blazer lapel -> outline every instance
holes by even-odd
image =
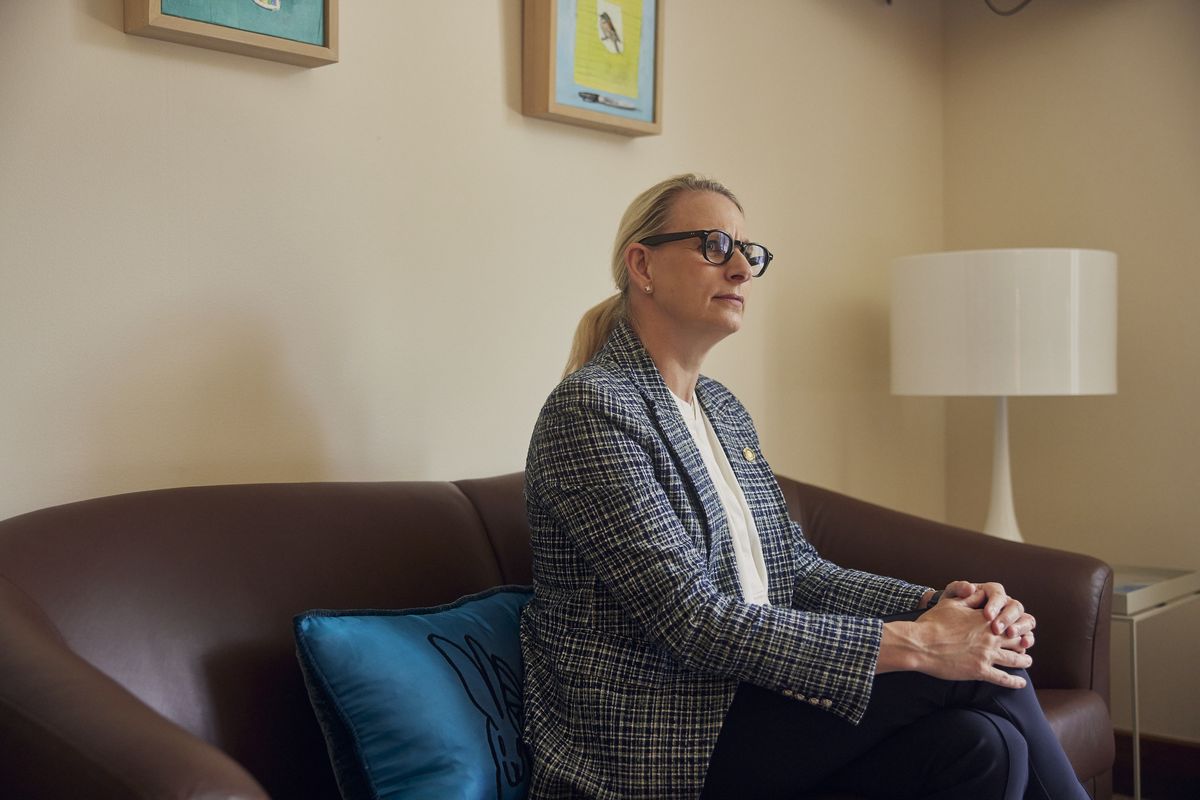
[[[790,605],[793,576],[792,552],[789,546],[790,524],[772,512],[779,504],[765,500],[773,497],[779,488],[773,472],[760,451],[757,437],[741,406],[728,391],[702,377],[697,387],[697,393],[746,499],[757,529],[768,577],[768,591],[772,605]]]
[[[634,332],[623,322],[618,324],[605,347],[607,354],[626,370],[646,400],[662,437],[678,466],[681,477],[692,496],[691,506],[697,512],[706,540],[699,543],[707,553],[710,573],[719,577],[718,584],[725,592],[734,587],[740,597],[740,585],[737,579],[727,521],[719,496],[687,426],[681,416],[677,405],[656,367]]]

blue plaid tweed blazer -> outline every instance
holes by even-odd
[[[531,528],[535,596],[522,615],[521,634],[525,673],[526,740],[533,762],[531,798],[694,798],[700,794],[710,756],[738,683],[744,681],[780,692],[780,702],[808,702],[857,724],[868,704],[882,631],[880,616],[913,609],[926,588],[837,566],[820,558],[792,520],[749,416],[738,400],[718,382],[702,377],[695,389],[742,487],[758,530],[769,579],[770,606],[743,602],[727,522],[718,495],[669,390],[633,330],[621,323],[598,355],[555,388],[540,413],[528,453],[525,494]]]

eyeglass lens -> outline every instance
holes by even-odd
[[[734,248],[734,241],[730,235],[720,230],[714,230],[709,233],[704,242],[704,258],[711,263],[720,265],[727,263],[732,256]],[[742,252],[756,277],[765,269],[767,259],[765,247],[754,243],[746,243],[741,245]]]
[[[704,242],[704,256],[707,261],[716,264],[725,264],[733,254],[733,238],[719,229],[709,232]]]

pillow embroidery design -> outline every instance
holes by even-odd
[[[523,715],[521,682],[512,666],[497,654],[488,652],[471,634],[464,635],[462,645],[437,634],[429,634],[427,639],[456,673],[472,703],[481,713],[496,772],[496,797],[503,798],[505,786],[516,787],[526,780],[530,770],[529,756],[522,741]]]
[[[500,585],[437,607],[390,610],[315,610],[296,616],[294,625],[298,659],[341,795],[346,800],[458,799],[465,800],[525,800],[532,771],[532,759],[523,742],[523,667],[519,636],[520,611],[533,595],[529,587]]]

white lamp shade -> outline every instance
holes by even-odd
[[[1047,248],[962,251],[910,256],[897,259],[892,264],[891,343],[892,392],[903,395],[986,395],[993,396],[1105,394],[1116,393],[1117,256],[1100,250]]]

